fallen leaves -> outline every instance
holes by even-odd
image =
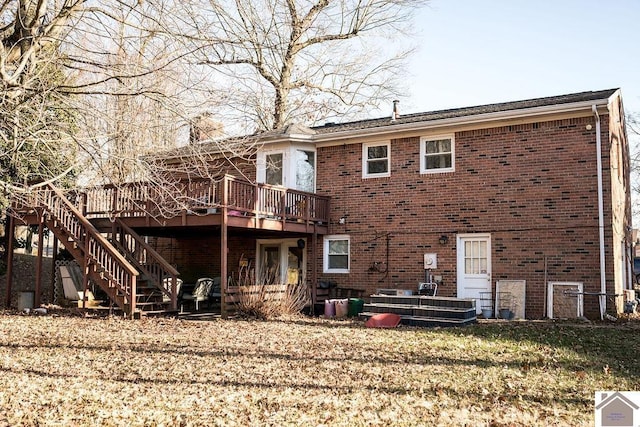
[[[0,425],[90,425],[113,426],[285,425],[338,426],[427,425],[469,424],[474,425],[532,425],[531,421],[549,425],[589,425],[594,390],[602,389],[638,389],[638,376],[615,376],[622,363],[607,357],[605,350],[592,357],[587,346],[577,351],[571,346],[590,331],[565,330],[555,345],[552,330],[545,335],[537,328],[499,326],[500,332],[483,324],[459,330],[399,328],[392,330],[366,329],[359,321],[334,321],[301,318],[291,322],[238,320],[189,321],[174,319],[143,319],[132,322],[116,318],[96,318],[0,315]],[[624,360],[625,371],[638,369],[636,360]],[[631,335],[620,340],[638,346]]]

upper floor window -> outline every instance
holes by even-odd
[[[296,163],[295,167],[296,177],[296,189],[308,192],[315,192],[315,152],[303,150],[296,150]]]
[[[281,153],[266,154],[266,176],[265,183],[273,185],[283,185],[283,154]]]
[[[308,145],[301,144],[295,145],[279,145],[267,150],[258,150],[256,157],[256,182],[296,189],[302,191],[315,193],[316,175],[316,155],[315,148]]]
[[[449,172],[454,171],[454,136],[447,136],[445,137],[421,138],[420,143],[420,149],[421,161],[420,172],[423,173]]]
[[[367,143],[363,144],[363,153],[362,157],[363,161],[363,178],[380,177],[386,177],[390,176],[390,142],[384,143]]]

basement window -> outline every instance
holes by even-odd
[[[324,255],[323,260],[323,273],[349,273],[350,263],[350,238],[346,235],[334,235],[324,237],[324,244],[323,251]]]
[[[429,173],[433,173],[450,172],[454,171],[454,137],[452,136],[432,137],[422,137],[420,141],[420,152],[421,160],[420,173],[424,174]]]

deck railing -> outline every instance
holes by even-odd
[[[172,217],[187,213],[196,215],[210,213],[225,206],[232,215],[237,214],[249,216],[320,222],[327,223],[329,216],[329,197],[267,184],[256,184],[227,175],[222,179],[227,181],[227,195],[223,197],[224,182],[207,179],[185,180],[176,182],[171,185],[160,188],[156,184],[144,182],[126,184],[118,186],[110,185],[87,189],[78,207],[84,211],[86,216],[91,218],[102,217],[139,217],[143,216],[162,217]]]

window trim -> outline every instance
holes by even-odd
[[[446,173],[455,171],[455,136],[452,134],[448,134],[446,135],[438,135],[420,138],[420,173],[423,174]],[[428,169],[426,167],[426,142],[431,141],[442,140],[444,139],[449,139],[451,142],[451,167],[446,168]]]
[[[345,274],[350,272],[351,252],[350,235],[329,235],[324,237],[323,246],[323,273],[328,273]],[[346,240],[348,245],[347,254],[347,268],[343,269],[329,268],[329,243],[333,241],[339,241],[341,240]]]
[[[260,183],[266,184],[267,178],[267,158],[272,155],[278,154],[282,154],[282,178],[283,182],[280,186],[286,186],[288,181],[287,176],[289,172],[288,157],[287,148],[275,148],[273,149],[258,152],[256,162],[256,181]]]
[[[362,143],[362,178],[370,178],[389,177],[391,174],[391,141],[377,141],[379,142]],[[387,171],[382,173],[368,173],[368,161],[370,160],[368,157],[368,147],[387,146],[387,155],[386,159],[387,163]]]
[[[265,183],[276,186],[284,186],[285,180],[285,156],[284,152],[273,151],[275,152],[269,152],[265,154]],[[267,181],[269,177],[269,171],[270,169],[269,158],[273,156],[280,156],[280,167],[278,171],[279,173],[280,183],[272,184],[274,183],[268,183]]]

